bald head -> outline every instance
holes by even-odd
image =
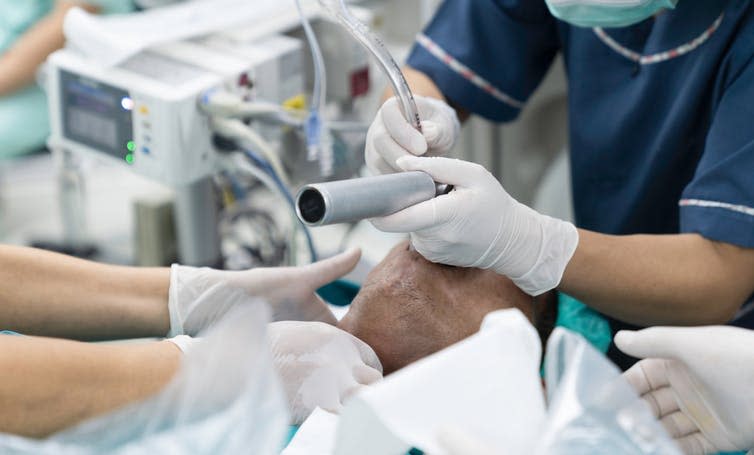
[[[409,250],[407,242],[395,247],[371,273],[339,326],[370,345],[379,356],[386,374],[393,372],[413,362],[447,347],[477,332],[485,315],[495,310],[518,308],[531,320],[535,321],[535,310],[532,298],[521,291],[508,279],[493,272],[476,269],[460,268],[430,263],[417,253]]]

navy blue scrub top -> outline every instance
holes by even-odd
[[[576,224],[582,228],[614,235],[696,233],[714,240],[754,249],[754,7],[749,0],[680,0],[676,8],[631,27],[610,29],[578,28],[557,20],[548,12],[544,0],[446,0],[427,29],[419,36],[407,64],[429,75],[453,104],[491,120],[501,122],[513,120],[545,75],[557,53],[563,53],[568,77],[570,146]],[[745,305],[733,324],[754,328],[754,305]],[[632,360],[623,358],[612,347],[610,356],[625,368]],[[614,331],[628,326],[611,319]]]

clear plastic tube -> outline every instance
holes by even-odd
[[[326,91],[327,87],[326,70],[322,52],[307,16],[302,8],[300,0],[295,0],[305,34],[310,46],[314,67],[314,83],[312,101],[309,115],[304,125],[307,139],[308,160],[313,161],[319,158],[321,174],[325,176],[331,175],[334,171],[334,160],[331,140],[325,123]]]
[[[341,23],[360,44],[371,54],[376,58],[381,68],[390,81],[394,91],[400,102],[406,120],[414,126],[417,130],[421,131],[421,121],[413,95],[407,82],[399,66],[388,50],[384,43],[365,25],[351,15],[344,0],[319,0],[320,4]]]

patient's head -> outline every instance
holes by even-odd
[[[413,362],[447,347],[477,332],[485,315],[495,310],[518,308],[533,322],[538,318],[532,298],[521,291],[508,279],[490,271],[431,264],[417,253],[409,250],[408,242],[395,247],[388,255],[369,275],[362,289],[339,326],[370,345],[379,356],[386,374],[393,372]]]

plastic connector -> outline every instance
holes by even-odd
[[[319,114],[316,110],[311,110],[305,125],[305,129],[307,144],[307,149],[308,153],[307,157],[309,161],[316,161],[320,156],[320,150],[322,134],[322,123]]]

